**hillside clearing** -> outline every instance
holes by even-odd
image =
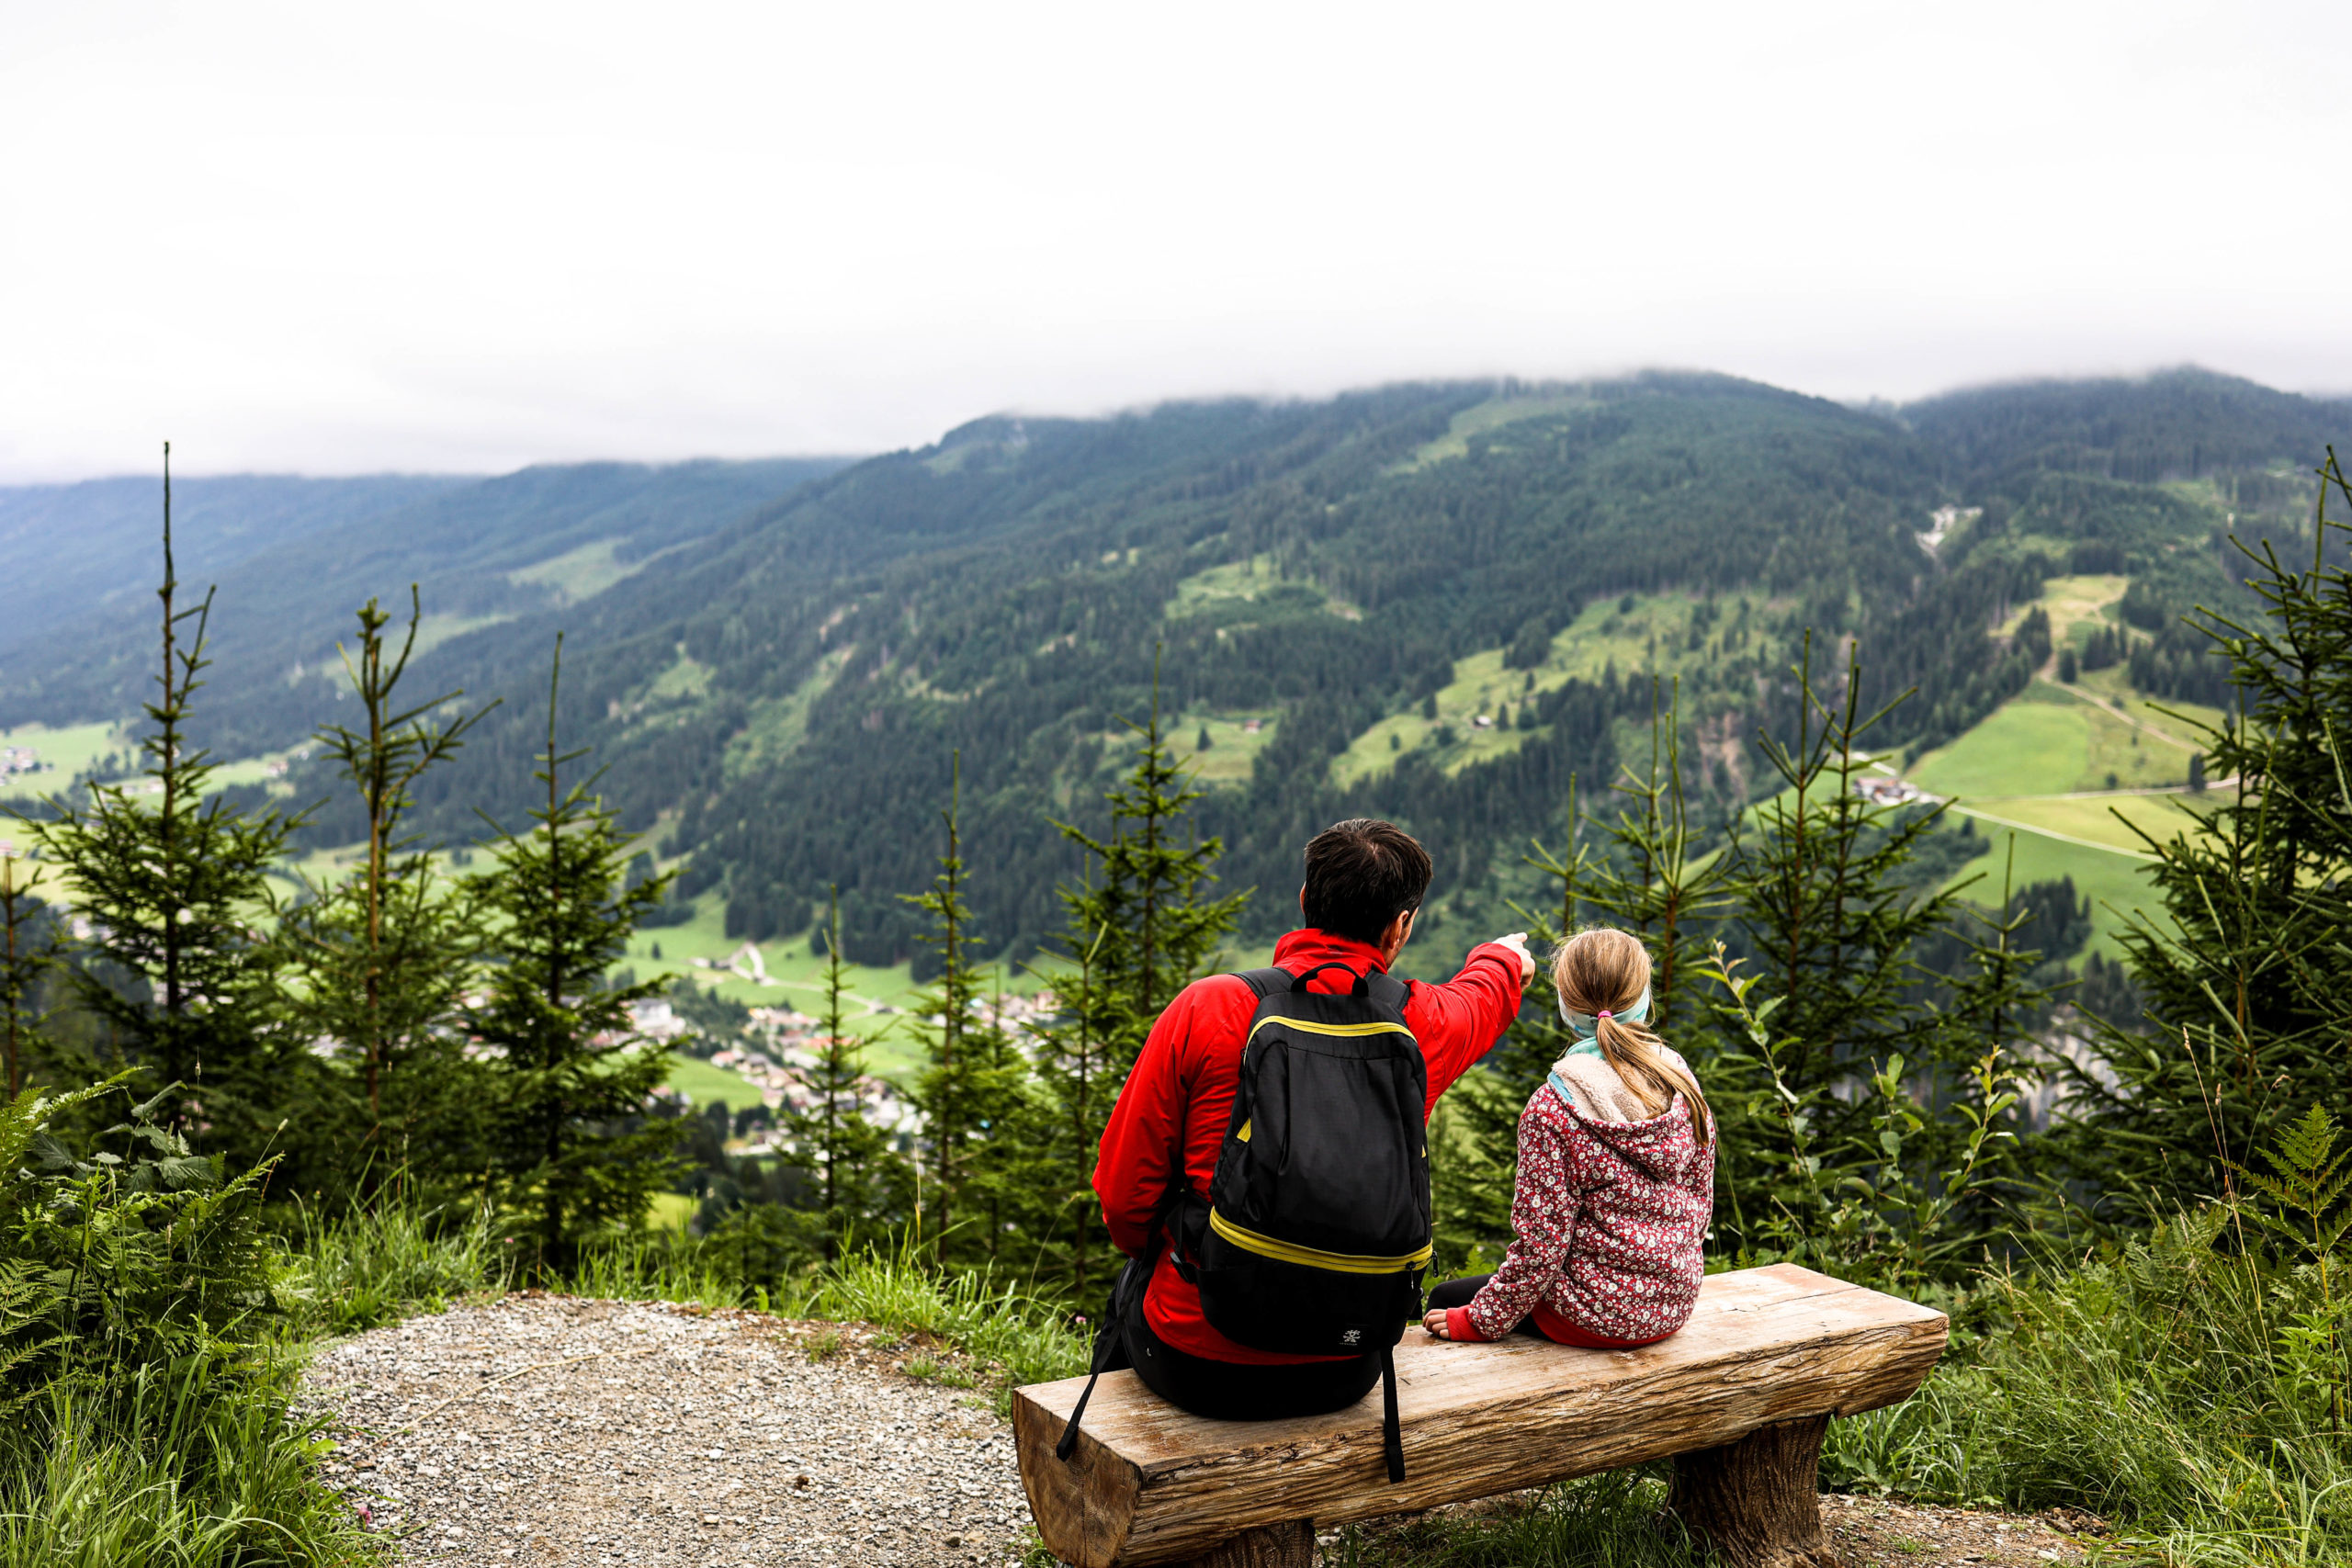
[[[1447,433],[1420,446],[1410,458],[1390,471],[1407,474],[1444,459],[1468,456],[1470,439],[1520,422],[1567,413],[1594,405],[1594,400],[1584,390],[1546,394],[1491,398],[1452,415]]]
[[[1932,793],[1973,800],[2058,795],[2086,791],[2185,785],[2192,746],[2133,716],[2115,712],[2061,688],[2039,682],[1955,740],[1923,756],[1907,775]]]
[[[1383,718],[1357,736],[1329,767],[1331,783],[1355,784],[1386,771],[1405,753],[1429,747],[1442,771],[1451,773],[1509,755],[1548,728],[1519,729],[1514,720],[1522,705],[1573,680],[1597,681],[1612,668],[1622,676],[1655,674],[1664,680],[1709,664],[1752,659],[1748,617],[1775,605],[1760,594],[1731,592],[1713,597],[1672,592],[1593,601],[1551,639],[1543,662],[1532,670],[1509,669],[1504,647],[1484,649],[1453,661],[1449,682],[1434,694],[1435,714],[1416,704]]]
[[[0,729],[0,751],[19,750],[34,751],[41,767],[36,773],[0,775],[0,794],[40,795],[62,790],[77,773],[89,771],[99,758],[111,751],[134,750],[138,743],[124,727],[110,723],[91,723],[54,728],[38,723]]]

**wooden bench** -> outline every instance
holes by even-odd
[[[1327,1416],[1250,1424],[1194,1418],[1157,1399],[1127,1371],[1103,1377],[1069,1462],[1053,1452],[1085,1380],[1077,1378],[1017,1390],[1013,1413],[1020,1471],[1045,1545],[1077,1568],[1188,1562],[1204,1568],[1312,1568],[1315,1529],[1509,1492],[1661,1458],[1676,1460],[1668,1504],[1737,1568],[1831,1564],[1816,1506],[1816,1462],[1828,1419],[1900,1403],[1922,1382],[1942,1353],[1949,1325],[1942,1314],[1791,1265],[1709,1276],[1686,1328],[1660,1344],[1631,1351],[1589,1351],[1521,1337],[1482,1346],[1450,1346],[1412,1328],[1396,1351],[1408,1479],[1392,1485],[1384,1469],[1379,1389],[1353,1407]]]

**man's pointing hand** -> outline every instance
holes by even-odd
[[[1520,961],[1522,985],[1532,976],[1534,961],[1527,944],[1527,937],[1524,931],[1510,933],[1496,940],[1496,944],[1510,949]]]

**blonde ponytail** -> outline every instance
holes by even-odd
[[[1651,961],[1641,942],[1628,932],[1606,927],[1580,931],[1559,948],[1552,966],[1553,977],[1564,1008],[1594,1017],[1594,1034],[1605,1061],[1653,1116],[1669,1110],[1676,1092],[1687,1097],[1696,1134],[1703,1145],[1714,1135],[1713,1113],[1692,1074],[1667,1055],[1665,1043],[1645,1020],[1627,1019],[1623,1013],[1639,1008],[1651,982]]]

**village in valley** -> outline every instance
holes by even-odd
[[[754,1005],[748,1009],[748,1021],[733,1041],[718,1040],[706,1032],[704,1040],[719,1047],[705,1057],[710,1066],[734,1075],[753,1087],[770,1111],[805,1113],[820,1108],[820,1091],[812,1086],[831,1039],[823,1032],[819,1020],[788,1005]],[[1057,998],[1050,989],[985,997],[975,1005],[973,1025],[1001,1030],[1017,1041],[1029,1042],[1058,1010]],[[856,1078],[854,1104],[857,1115],[905,1143],[921,1132],[922,1117],[898,1086],[870,1072]],[[632,1010],[638,1034],[682,1052],[697,1031],[669,998],[654,998],[637,1003]],[[781,988],[788,983],[770,976],[758,944],[746,942],[722,961],[695,956],[687,962],[694,967],[766,987]],[[736,1153],[753,1158],[788,1154],[774,1122],[750,1129],[751,1140]],[[846,998],[865,1015],[899,1015],[899,1008],[867,998]],[[690,1105],[692,1095],[673,1088],[663,1091]],[[942,1021],[934,1014],[923,1021],[934,1026]]]
[[[30,746],[0,746],[0,782],[19,775],[28,775],[43,772],[55,772],[56,762],[43,760],[37,750]]]

